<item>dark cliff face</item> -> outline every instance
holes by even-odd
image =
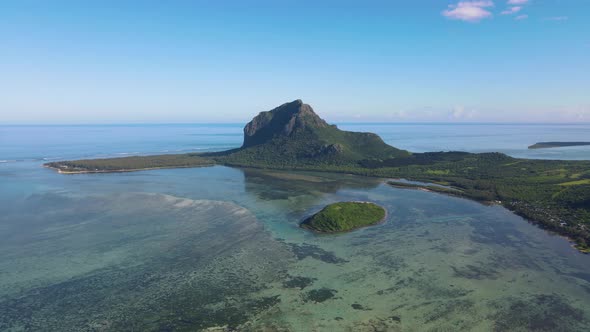
[[[281,165],[281,167],[297,165],[324,165],[328,164],[345,165],[354,165],[363,160],[381,160],[408,156],[409,152],[397,149],[388,145],[378,136],[374,134],[343,131],[334,126],[327,123],[316,114],[311,107],[299,100],[284,104],[270,111],[260,113],[244,127],[244,142],[242,148],[230,151],[226,158],[230,162],[238,165]]]
[[[315,113],[310,105],[304,103],[300,100],[296,100],[292,102],[284,104],[270,111],[260,113],[244,127],[244,139],[243,148],[257,145],[265,143],[277,137],[289,137],[294,133],[309,128],[324,128],[330,126]]]

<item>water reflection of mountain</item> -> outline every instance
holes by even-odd
[[[351,175],[316,172],[276,171],[243,168],[245,169],[241,169],[244,174],[245,182],[245,190],[250,193],[263,200],[280,200],[295,196],[309,195],[317,197],[327,194],[332,194],[344,189],[363,189],[367,190],[375,188],[383,181],[379,178],[361,177]]]

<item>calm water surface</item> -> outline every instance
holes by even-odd
[[[0,127],[0,259],[0,330],[17,331],[223,330],[316,331],[585,331],[590,324],[590,256],[577,253],[566,240],[540,230],[502,208],[426,192],[388,187],[379,179],[316,173],[263,171],[223,167],[159,170],[131,173],[109,174],[59,175],[40,166],[45,160],[162,152],[219,150],[241,145],[241,125],[165,125],[161,126]],[[525,146],[541,140],[590,140],[588,126],[528,126],[346,125],[340,128],[378,132],[388,143],[415,151],[440,150],[501,151],[520,156],[566,159],[588,159],[589,150],[581,147],[529,152]],[[328,203],[344,200],[371,200],[387,208],[390,218],[382,225],[336,236],[317,236],[296,227],[301,220]]]

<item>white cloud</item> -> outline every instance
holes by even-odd
[[[387,115],[362,117],[362,121],[376,121],[411,122],[444,122],[448,123],[471,122],[498,122],[547,123],[579,123],[581,122],[590,123],[590,104],[586,103],[584,104],[541,107],[532,107],[514,108],[506,106],[498,107],[486,107],[479,105],[466,105],[458,102],[455,106],[426,106],[413,108],[394,110],[389,110]],[[361,121],[351,116],[337,120],[339,121]]]
[[[524,14],[525,15],[519,15],[515,17],[515,20],[524,20],[528,18],[528,15]]]
[[[528,0],[508,0],[507,4],[508,3],[510,5],[523,5],[528,3],[530,1]]]
[[[502,15],[511,15],[519,12],[519,11],[523,8],[519,6],[513,6],[515,7],[510,7],[507,9],[501,12]]]
[[[553,17],[549,17],[544,19],[544,20],[549,21],[565,21],[569,19],[567,16],[557,16]]]
[[[465,106],[459,105],[454,107],[453,108],[448,114],[449,119],[452,120],[466,120],[473,119],[473,118],[476,114],[475,110],[469,110],[464,107]]]
[[[471,22],[478,22],[483,19],[491,17],[493,13],[483,8],[493,7],[494,5],[493,1],[485,0],[480,1],[461,1],[456,4],[449,5],[447,9],[442,12],[442,15],[450,19]]]
[[[551,110],[547,112],[547,117],[559,122],[573,122],[571,123],[580,122],[590,122],[590,105],[574,105],[572,106],[559,108]]]

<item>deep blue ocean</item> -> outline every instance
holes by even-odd
[[[0,126],[0,163],[23,161],[41,161],[76,158],[88,158],[142,154],[196,152],[224,150],[241,146],[243,134],[243,124],[164,124],[162,125],[102,125]],[[528,146],[541,141],[590,141],[590,124],[568,124],[564,125],[546,124],[399,124],[345,123],[338,126],[343,130],[374,132],[381,136],[385,142],[396,147],[414,152],[447,151],[489,152],[493,151],[502,152],[515,157],[555,159],[590,159],[590,146],[535,150],[527,150]]]

